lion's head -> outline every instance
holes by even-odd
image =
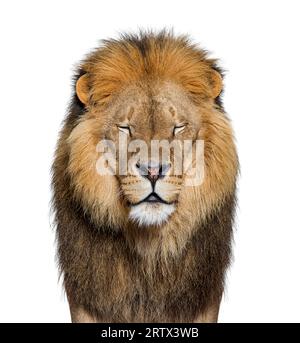
[[[124,36],[119,40],[106,40],[102,46],[90,54],[80,66],[80,72],[76,80],[75,98],[61,140],[58,150],[66,161],[64,174],[68,176],[73,197],[96,224],[105,224],[114,228],[128,228],[137,235],[149,234],[149,230],[160,232],[163,237],[174,238],[174,250],[179,241],[187,238],[195,227],[223,203],[228,195],[233,194],[238,164],[230,125],[220,103],[220,95],[222,88],[222,78],[214,60],[208,58],[205,52],[190,44],[186,37],[176,37],[167,33],[136,36]],[[203,178],[200,183],[187,182],[191,177],[185,168],[178,172],[176,162],[179,157],[176,148],[172,147],[168,156],[164,156],[160,153],[154,157],[151,152],[153,141],[169,143],[176,141],[175,145],[183,148],[186,140],[191,142],[190,150],[194,153],[197,140],[203,142]],[[103,157],[107,151],[103,148],[102,142],[108,142],[107,149],[113,153],[115,162],[109,163]],[[149,154],[141,154],[142,149],[134,144],[142,141]],[[195,154],[192,154],[192,163],[188,166],[195,166]],[[111,173],[102,173],[103,169],[107,168]]]

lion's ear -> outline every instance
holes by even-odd
[[[77,80],[76,85],[76,93],[80,101],[85,105],[87,105],[89,96],[88,78],[88,74],[84,74]]]
[[[223,84],[222,77],[219,72],[218,72],[215,70],[211,70],[210,73],[209,77],[211,85],[211,93],[213,98],[215,98],[219,96],[222,90]]]

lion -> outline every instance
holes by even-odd
[[[59,137],[53,165],[53,207],[55,212],[58,262],[73,322],[216,322],[224,289],[225,274],[230,264],[236,199],[236,184],[239,166],[232,127],[222,105],[223,73],[215,59],[209,58],[208,53],[191,42],[188,36],[178,36],[166,31],[156,33],[149,31],[136,34],[123,34],[117,39],[105,40],[81,62],[74,78],[74,93]],[[120,153],[123,142],[141,141],[149,150],[153,141],[175,141],[182,147],[185,141],[191,142],[191,151],[195,151],[196,141],[203,141],[203,163],[193,169],[204,168],[201,182],[186,182],[192,178],[185,168],[182,173],[175,172],[174,165],[179,155],[172,150],[166,158],[144,158],[138,150],[131,149],[125,159]],[[100,140],[114,144],[116,169],[110,162],[101,160],[105,153],[99,146]],[[126,162],[126,173],[120,173],[120,159]],[[104,166],[108,172],[98,172]],[[190,165],[195,166],[195,155]]]

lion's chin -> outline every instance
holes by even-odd
[[[140,226],[159,226],[166,222],[171,214],[175,211],[175,205],[173,204],[153,203],[145,202],[131,207],[129,215],[129,218]]]

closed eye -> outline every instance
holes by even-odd
[[[119,131],[123,132],[131,136],[131,130],[129,126],[118,125],[118,127]]]
[[[184,124],[180,125],[178,125],[174,127],[173,132],[173,134],[174,136],[182,132],[183,132],[184,128],[185,130],[186,125]]]

